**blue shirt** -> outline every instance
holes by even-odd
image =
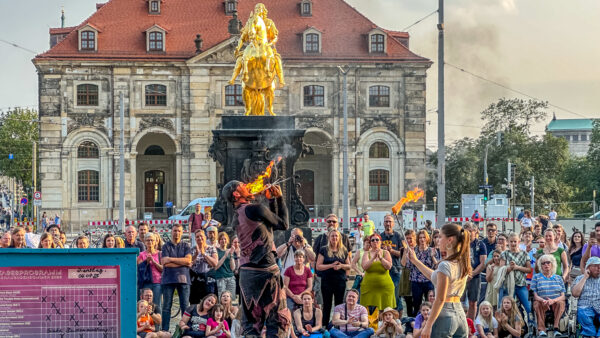
[[[487,257],[487,252],[486,247],[483,242],[478,240],[479,239],[476,239],[470,243],[471,259],[471,264],[473,269],[480,265],[481,261],[480,260],[480,255],[483,255]],[[480,275],[478,274],[479,275],[475,275],[472,277],[476,277]]]
[[[531,284],[531,289],[540,297],[546,299],[555,299],[561,295],[561,293],[566,293],[565,286],[564,282],[561,276],[555,274],[550,277],[546,277],[541,273],[536,273],[533,277]]]
[[[181,266],[177,267],[164,267],[163,270],[161,284],[190,284],[190,280],[189,267],[185,266]],[[181,241],[178,244],[174,244],[171,240],[163,245],[162,250],[162,257],[183,258],[188,255],[192,256],[192,251],[188,243]]]
[[[144,251],[145,251],[145,246],[140,240],[136,238],[134,243],[132,244],[130,244],[127,240],[123,241],[125,242],[125,248],[139,248],[140,252],[140,253]]]

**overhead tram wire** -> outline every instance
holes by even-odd
[[[505,89],[518,94],[535,100],[542,101],[547,101],[548,105],[558,109],[587,119],[591,119],[591,117],[578,113],[566,108],[550,103],[550,101],[544,100],[534,96],[530,95],[519,90],[514,89],[496,81],[488,79],[483,76],[476,74],[461,67],[452,64],[444,61],[444,64],[456,69],[460,71],[468,74],[483,81],[488,82]]]
[[[405,32],[409,29],[418,24],[429,17],[438,12],[438,10],[437,9],[432,12],[424,17],[418,20],[412,24],[402,29],[403,32]]]

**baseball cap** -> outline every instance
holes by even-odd
[[[205,230],[208,232],[218,232],[217,228],[214,226],[210,226]]]

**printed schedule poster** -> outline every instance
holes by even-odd
[[[119,266],[110,266],[78,267],[66,266],[64,267],[0,267],[0,337],[83,337],[87,338],[120,337],[120,311]]]

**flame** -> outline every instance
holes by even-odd
[[[424,196],[424,191],[421,189],[417,187],[417,188],[407,192],[405,197],[401,198],[392,208],[392,212],[395,214],[398,214],[402,208],[404,204],[408,203],[409,202],[416,202]]]
[[[280,155],[276,160],[272,160],[266,168],[264,172],[257,177],[254,181],[247,184],[246,186],[249,192],[253,194],[257,194],[266,189],[265,180],[271,177],[272,171],[273,166],[281,161],[282,157]]]

